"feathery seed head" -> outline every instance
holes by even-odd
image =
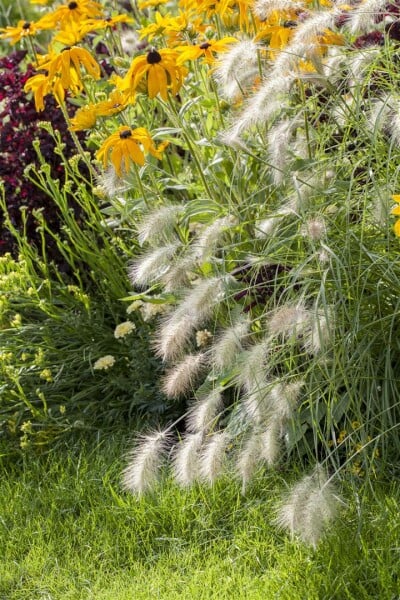
[[[214,423],[218,415],[223,409],[223,403],[221,391],[219,389],[215,389],[201,399],[196,401],[191,407],[187,419],[187,429],[191,432],[207,432]]]
[[[257,467],[262,459],[262,440],[259,431],[253,431],[246,441],[239,454],[236,470],[242,481],[242,494],[245,494],[246,488]]]
[[[217,219],[210,225],[202,229],[199,235],[192,245],[194,259],[201,264],[209,258],[215,251],[217,247],[223,240],[224,235],[229,228],[236,224],[235,219],[231,216],[230,216]]]
[[[310,316],[302,302],[295,304],[291,304],[289,303],[274,310],[270,316],[268,323],[269,330],[272,336],[277,336],[290,337],[294,335],[297,337],[303,333],[309,322]]]
[[[284,424],[285,421],[290,418],[295,408],[297,407],[301,390],[306,383],[302,380],[298,380],[286,383],[282,380],[277,380],[272,386],[269,391],[269,400],[271,408],[271,413],[278,423]]]
[[[180,290],[189,285],[193,272],[196,266],[194,254],[190,254],[187,256],[180,257],[171,264],[170,268],[162,277],[162,281],[165,291],[172,292]]]
[[[258,72],[258,52],[261,46],[251,40],[241,40],[232,46],[230,50],[220,55],[219,59],[213,70],[213,75],[219,87],[221,95],[227,100],[232,102],[236,101],[247,87],[253,83],[254,79]]]
[[[205,354],[203,353],[187,355],[182,361],[172,368],[165,374],[162,388],[167,397],[171,398],[175,398],[190,392],[194,383],[198,377],[200,372],[205,364]]]
[[[303,346],[306,352],[313,355],[316,355],[327,348],[332,338],[334,325],[334,316],[333,307],[328,307],[324,310],[320,309],[314,309],[309,312],[310,317],[309,324],[305,332],[303,339]]]
[[[173,237],[174,229],[177,223],[179,216],[183,209],[181,206],[168,205],[157,209],[147,214],[138,226],[138,240],[141,246],[146,242],[153,243],[163,239],[169,240]]]
[[[163,432],[157,431],[143,437],[131,454],[129,458],[129,462],[122,474],[122,484],[125,489],[135,494],[140,495],[150,490],[155,484],[158,479],[159,471],[163,457],[171,442],[171,435],[166,431]]]
[[[300,119],[297,115],[295,118],[279,121],[271,127],[267,135],[269,160],[272,168],[272,177],[275,184],[279,185],[283,182],[285,175],[285,171],[288,165],[289,154],[293,137],[300,123]]]
[[[176,360],[184,351],[196,326],[196,321],[192,315],[183,313],[178,307],[172,314],[168,315],[159,328],[154,343],[155,354],[164,361]]]
[[[133,264],[130,269],[129,274],[130,279],[133,285],[144,287],[159,280],[162,276],[170,267],[170,261],[181,245],[180,243],[174,243],[156,249],[144,254],[137,260]]]
[[[177,482],[183,487],[187,487],[193,484],[199,477],[199,466],[200,454],[203,442],[203,433],[199,431],[199,433],[187,434],[177,446],[176,449],[173,464],[174,475]]]
[[[225,431],[218,431],[209,437],[201,453],[199,469],[200,471],[200,477],[211,485],[213,484],[220,475],[223,469],[226,456],[225,452],[230,441],[230,435]]]
[[[308,238],[313,241],[317,241],[323,238],[326,234],[326,224],[324,219],[320,217],[316,217],[309,220],[302,226],[301,232],[303,236]]]
[[[232,367],[238,354],[242,351],[244,343],[248,336],[250,324],[249,320],[241,318],[240,320],[221,334],[212,347],[212,364],[220,371]]]
[[[288,530],[292,537],[296,535],[305,543],[316,547],[326,527],[335,517],[340,500],[332,483],[328,482],[327,478],[320,465],[317,465],[312,474],[305,477],[293,487],[291,491],[279,508],[276,520],[276,524],[281,528]]]
[[[304,3],[299,0],[255,0],[253,5],[252,10],[255,16],[262,21],[266,21],[275,11],[284,12],[288,12],[297,11],[305,7]]]
[[[252,393],[257,389],[264,390],[266,383],[266,378],[268,371],[267,360],[270,353],[270,339],[265,339],[244,351],[238,356],[238,361],[240,368],[240,372],[238,375],[238,382],[244,387],[247,392]]]
[[[386,0],[364,0],[348,14],[348,18],[346,22],[346,28],[353,34],[367,33],[373,28],[374,28],[380,16],[383,16],[387,4]]]
[[[269,467],[273,467],[278,461],[281,449],[281,426],[278,419],[272,419],[266,428],[262,433],[260,437],[261,455]]]

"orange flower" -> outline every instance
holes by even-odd
[[[162,159],[162,153],[166,146],[167,142],[162,143],[157,149],[148,131],[144,128],[139,128],[133,129],[127,126],[120,126],[117,131],[107,138],[97,152],[96,157],[103,162],[103,167],[106,168],[110,161],[114,167],[118,176],[122,176],[122,170],[128,172],[132,162],[140,166],[144,165],[145,161],[145,152],[149,153],[158,159]]]
[[[212,53],[219,53],[227,51],[230,44],[239,42],[236,38],[230,37],[225,37],[220,40],[212,41],[206,41],[198,45],[177,47],[176,49],[180,54],[177,60],[178,66],[188,60],[195,60],[203,57],[208,64],[212,63],[215,59]]]
[[[165,49],[157,50],[153,48],[145,55],[135,57],[126,75],[120,80],[115,83],[119,91],[132,93],[136,90],[143,79],[146,79],[148,95],[151,99],[159,94],[165,100],[167,100],[169,88],[175,96],[183,83],[183,79],[187,73],[187,69],[177,64],[177,54],[175,50]]]

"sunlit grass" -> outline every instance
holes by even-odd
[[[138,500],[121,492],[119,481],[124,440],[104,436],[42,457],[28,456],[24,464],[3,464],[0,500],[0,597],[8,600],[37,599],[94,599],[99,600],[205,598],[247,599],[286,598],[326,599],[331,598],[395,598],[399,584],[397,580],[400,542],[400,521],[398,513],[399,486],[376,483],[374,495],[362,483],[357,494],[348,490],[349,503],[328,535],[314,551],[278,533],[272,523],[274,504],[284,487],[283,477],[291,479],[292,473],[259,474],[244,498],[237,482],[224,480],[211,490],[200,487],[187,491],[180,490],[168,480],[163,483],[152,496]]]

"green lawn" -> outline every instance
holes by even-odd
[[[188,491],[179,490],[169,481],[164,483],[153,496],[139,501],[121,491],[119,484],[121,457],[127,440],[103,438],[37,458],[28,455],[23,465],[3,464],[0,499],[0,598],[6,600],[43,600],[92,599],[101,600],[154,599],[290,599],[369,598],[394,599],[399,597],[400,520],[398,506],[400,495],[398,486],[377,484],[374,492],[362,496],[353,494],[335,526],[316,551],[292,542],[271,525],[272,507],[283,484],[280,477],[259,474],[245,498],[240,495],[240,487],[236,482],[221,481],[211,493],[199,487]]]

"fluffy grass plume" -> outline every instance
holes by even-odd
[[[312,474],[305,477],[294,486],[279,508],[275,523],[281,528],[288,531],[293,539],[296,535],[305,543],[316,547],[325,529],[335,516],[339,505],[340,499],[333,485],[328,479],[321,466],[317,465]]]
[[[236,466],[236,471],[242,482],[242,494],[245,494],[248,485],[254,473],[262,460],[262,439],[259,431],[253,430],[246,440],[238,455]]]
[[[163,239],[170,240],[174,233],[174,229],[180,214],[182,211],[182,206],[167,205],[158,208],[150,213],[147,213],[137,227],[137,234],[140,245],[143,245],[146,241],[152,244]]]
[[[189,411],[187,419],[187,430],[194,433],[197,432],[206,432],[212,425],[216,418],[223,408],[223,402],[221,390],[217,389],[214,389],[202,398],[193,403]]]
[[[144,287],[159,280],[164,273],[170,268],[170,262],[172,258],[177,251],[180,245],[179,243],[174,243],[150,251],[144,254],[131,265],[129,272],[129,276],[133,285]]]
[[[259,70],[258,59],[258,52],[260,49],[260,45],[251,40],[242,40],[237,43],[227,52],[221,54],[217,63],[213,71],[213,76],[216,81],[222,96],[232,103],[242,96],[246,89],[251,84]]]
[[[154,344],[156,354],[165,361],[174,360],[183,354],[189,340],[196,330],[211,316],[216,305],[224,299],[225,295],[225,287],[233,279],[229,277],[213,277],[201,280],[195,284],[193,288],[188,291],[181,302],[170,315],[164,319],[158,330]]]
[[[175,479],[180,486],[184,487],[188,487],[194,483],[199,478],[200,458],[200,454],[203,442],[203,432],[197,432],[199,433],[187,434],[177,446],[175,450],[173,465],[173,470]]]
[[[243,349],[243,345],[248,335],[250,324],[249,320],[241,318],[238,322],[227,328],[224,332],[220,334],[213,346],[211,351],[213,364],[219,371],[232,367],[235,362],[238,355]]]
[[[205,364],[205,354],[202,353],[188,355],[180,362],[169,370],[165,375],[163,380],[162,389],[168,398],[175,398],[181,396],[190,392],[201,371]]]
[[[209,436],[202,450],[200,458],[199,470],[201,479],[212,485],[221,474],[224,467],[226,456],[226,450],[231,438],[229,434],[225,431],[219,431]]]
[[[130,455],[128,464],[123,471],[122,476],[122,484],[125,489],[139,496],[152,489],[158,480],[160,469],[165,453],[171,442],[171,436],[169,432],[165,431],[157,431],[140,437],[138,443]]]

